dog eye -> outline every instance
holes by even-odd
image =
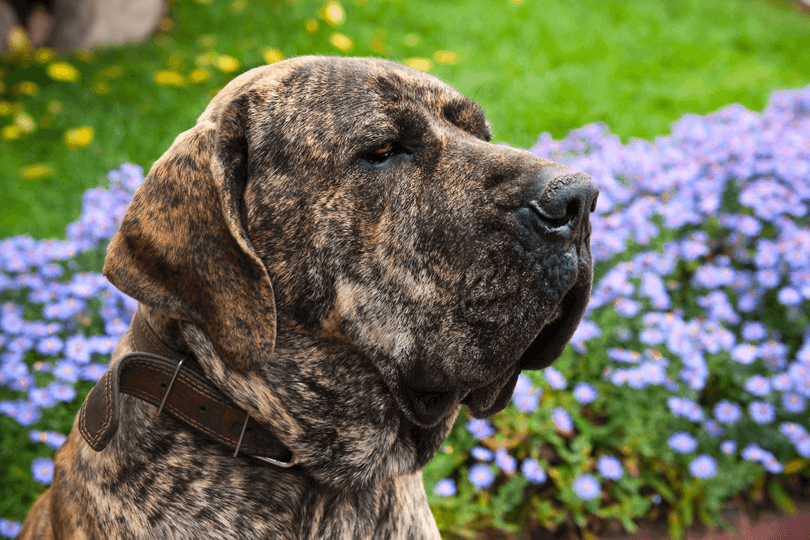
[[[401,144],[394,142],[388,142],[363,155],[362,159],[372,165],[381,165],[393,158],[400,155],[407,154],[409,153]]]

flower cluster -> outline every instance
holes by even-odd
[[[21,430],[30,430],[27,437],[41,455],[29,462],[32,479],[41,484],[49,485],[53,472],[53,462],[48,456],[66,440],[63,433],[47,430],[58,408],[65,408],[68,419],[60,429],[67,431],[81,398],[105,371],[109,356],[128,325],[137,303],[112,286],[98,271],[103,246],[113,235],[135,189],[143,180],[142,168],[132,165],[125,165],[109,173],[110,189],[91,189],[84,194],[81,218],[67,227],[65,240],[37,240],[22,236],[0,240],[0,414],[15,421]],[[13,523],[2,523],[2,530],[14,531]]]
[[[534,516],[551,529],[571,515],[578,524],[609,515],[610,505],[625,504],[630,491],[638,517],[663,498],[676,507],[678,493],[665,489],[646,470],[661,478],[679,477],[679,489],[686,490],[700,481],[716,487],[702,492],[707,497],[732,497],[757,475],[801,470],[810,456],[807,403],[810,391],[810,90],[775,92],[761,115],[735,104],[705,117],[688,115],[673,125],[672,135],[652,141],[632,140],[625,144],[602,125],[587,125],[559,141],[544,133],[531,152],[590,174],[601,190],[595,213],[591,215],[595,276],[592,300],[566,354],[542,375],[521,374],[509,409],[489,422],[476,420],[466,425],[476,447],[467,472],[471,484],[505,499],[515,474],[498,463],[479,458],[492,449],[534,462],[543,470],[543,484],[522,493],[540,513]],[[554,493],[562,504],[540,503]],[[642,496],[642,488],[655,493]]]

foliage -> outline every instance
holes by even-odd
[[[382,0],[170,0],[159,30],[145,43],[74,52],[22,48],[0,57],[0,186],[4,204],[0,217],[0,237],[26,233],[38,238],[61,236],[67,223],[78,218],[80,194],[103,181],[105,173],[125,161],[149,166],[166,150],[177,133],[191,126],[215,91],[241,71],[287,57],[306,54],[381,56],[430,70],[482,104],[493,124],[495,140],[528,147],[541,130],[559,136],[588,122],[603,121],[621,136],[652,137],[666,132],[669,124],[686,112],[706,113],[734,101],[760,111],[772,90],[806,84],[810,75],[805,43],[810,20],[799,12],[795,1],[746,2],[742,0],[671,0],[663,3],[644,0],[496,0],[440,0],[429,2]]]
[[[601,520],[617,520],[632,532],[634,519],[667,510],[671,533],[677,538],[695,518],[709,524],[722,524],[721,504],[742,491],[766,484],[773,501],[789,510],[792,504],[781,486],[785,474],[807,470],[810,447],[806,406],[810,393],[810,145],[810,86],[801,91],[774,93],[764,114],[758,115],[736,104],[706,117],[688,115],[673,125],[673,134],[650,142],[634,140],[625,145],[602,125],[585,126],[558,142],[545,133],[530,151],[592,174],[601,191],[593,224],[592,246],[598,269],[589,310],[562,359],[541,374],[522,375],[510,407],[487,424],[479,420],[457,425],[443,454],[431,463],[425,475],[434,509],[444,530],[462,538],[488,526],[514,533],[534,522],[552,530],[565,521],[586,529]],[[547,473],[534,480],[517,465],[536,462]],[[491,474],[481,475],[482,463]]]

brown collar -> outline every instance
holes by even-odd
[[[88,395],[79,414],[79,429],[87,443],[98,452],[106,447],[117,430],[119,422],[119,393],[131,395],[159,407],[159,413],[164,410],[183,423],[234,451],[234,457],[241,453],[281,467],[295,466],[295,457],[271,431],[251,419],[248,413],[237,406],[205,377],[201,368],[192,357],[183,358],[161,342],[136,310],[131,327],[131,336],[135,351],[120,358],[101,378]]]

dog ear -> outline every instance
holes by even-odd
[[[206,332],[220,356],[237,370],[253,370],[263,365],[273,352],[276,334],[276,311],[272,284],[264,265],[256,254],[244,230],[241,210],[248,169],[248,119],[251,106],[249,94],[243,94],[224,107],[208,108],[195,127],[179,135],[170,148],[153,166],[144,182],[137,190],[117,232],[108,247],[103,273],[121,291],[171,317],[195,323]]]

